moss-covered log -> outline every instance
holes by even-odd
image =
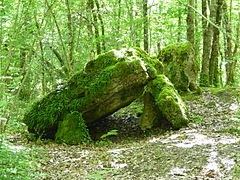
[[[184,91],[189,91],[187,90],[195,91],[199,91],[199,88],[197,84],[197,80],[199,71],[199,64],[195,58],[194,53],[195,53],[191,43],[187,42],[183,42],[185,43],[179,43],[167,46],[161,50],[160,51],[157,58],[164,64],[164,73],[170,80],[174,85],[177,90]]]
[[[186,114],[186,107],[180,96],[166,76],[162,75],[158,75],[155,79],[148,83],[145,94],[144,99],[144,112],[142,116],[140,125],[143,130],[151,128],[155,126],[159,126],[163,128],[167,128],[171,127],[174,129],[178,129],[188,124],[188,120]]]
[[[162,65],[158,60],[149,58],[149,56],[143,51],[139,49],[123,49],[119,51],[113,50],[99,56],[95,59],[87,63],[86,67],[80,72],[74,75],[69,81],[66,86],[61,89],[54,91],[32,106],[29,112],[25,114],[23,121],[27,125],[30,132],[34,133],[39,137],[54,138],[60,142],[65,142],[69,144],[76,144],[90,140],[85,123],[88,122],[92,122],[110,114],[127,105],[140,96],[141,96],[144,90],[144,86],[151,80],[155,78],[158,74],[162,72]]]

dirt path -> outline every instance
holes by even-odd
[[[97,146],[68,146],[52,144],[48,144],[44,145],[44,149],[46,149],[49,160],[45,165],[43,171],[52,175],[47,179],[111,179],[115,180],[122,179],[130,180],[137,179],[148,180],[177,179],[231,179],[235,180],[240,179],[240,133],[239,135],[240,120],[237,114],[240,106],[238,100],[232,91],[219,92],[215,95],[207,91],[198,96],[185,97],[191,117],[192,123],[186,128],[176,131],[172,131],[161,134],[152,135],[144,138],[137,138],[125,141],[123,140],[110,144]],[[233,92],[239,94],[238,89]],[[126,131],[124,137],[128,136]]]

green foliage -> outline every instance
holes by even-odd
[[[157,150],[156,148],[155,157],[157,159],[161,159],[167,157],[171,158],[172,155],[164,153],[162,151],[159,147]]]
[[[102,135],[100,138],[100,139],[104,139],[109,136],[118,135],[118,130],[112,130],[108,132],[107,133]]]
[[[191,123],[196,124],[201,124],[206,122],[201,118],[203,117],[199,116],[195,115],[197,116],[192,116],[188,117],[193,120],[192,121]]]
[[[227,88],[211,88],[210,90],[212,94],[216,95],[224,93],[226,90],[227,92]]]
[[[41,159],[41,152],[37,149],[32,148],[32,149],[23,148],[22,146],[16,146],[12,144],[5,141],[1,142],[0,143],[0,179],[6,180],[11,179],[29,180],[34,179],[43,179],[47,177],[47,175],[40,172],[41,166],[41,162],[42,164],[45,160],[46,159]]]
[[[89,174],[91,175],[87,175],[86,178],[91,179],[103,179],[104,177],[100,174]]]
[[[107,146],[113,143],[112,141],[107,140],[107,137],[111,136],[115,136],[118,135],[118,130],[112,130],[100,136],[100,140],[95,143],[97,146]]]

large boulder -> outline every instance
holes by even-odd
[[[34,133],[40,138],[52,138],[59,142],[63,142],[69,144],[80,144],[91,140],[86,123],[91,123],[111,114],[123,107],[127,106],[136,99],[145,94],[145,106],[143,118],[141,125],[143,130],[153,127],[153,123],[161,125],[166,123],[176,129],[186,125],[187,121],[185,116],[185,107],[173,86],[164,75],[159,75],[163,73],[163,65],[159,60],[150,58],[147,53],[137,48],[133,49],[123,49],[119,51],[113,50],[100,55],[95,59],[88,62],[83,70],[73,76],[63,88],[54,91],[33,105],[29,111],[24,116],[23,121],[28,127],[29,132]]]
[[[87,63],[86,67],[80,72],[74,75],[69,81],[66,86],[51,93],[35,104],[32,107],[25,115],[23,121],[28,126],[29,132],[35,133],[38,137],[53,138],[60,142],[65,142],[69,144],[76,144],[90,140],[85,124],[98,120],[113,113],[119,109],[128,105],[143,94],[145,85],[158,74],[162,72],[162,65],[158,60],[152,59],[143,51],[139,49],[123,49],[119,51],[113,50],[99,56],[95,59]]]
[[[164,65],[164,73],[170,80],[174,85],[177,90],[182,91],[199,91],[199,86],[198,88],[197,82],[199,70],[199,64],[195,58],[195,53],[193,48],[190,42],[184,42],[182,43],[178,43],[167,46],[161,50],[160,51],[157,57]]]
[[[175,89],[173,84],[169,80],[166,76],[162,75],[158,75],[155,79],[148,83],[145,93],[144,98],[144,111],[141,120],[140,126],[142,130],[150,129],[155,126],[159,126],[162,128],[169,128],[178,129],[188,124],[188,120],[186,114],[186,110],[187,110],[186,106],[178,93]]]

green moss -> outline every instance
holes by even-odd
[[[159,125],[160,125],[159,119],[160,119],[159,117],[161,113],[155,103],[154,98],[151,93],[150,94],[147,90],[144,95],[144,110],[142,115],[141,118],[140,126],[142,130],[152,129],[150,128],[155,127]],[[161,122],[163,122],[162,120]]]
[[[32,132],[36,133],[38,137],[48,137],[53,138],[52,134],[54,134],[56,130],[56,124],[58,119],[61,119],[62,114],[66,111],[65,108],[66,104],[69,104],[70,100],[69,95],[65,89],[60,92],[56,91],[55,91],[51,93],[40,101],[33,105],[29,112],[25,114],[23,121],[23,122],[27,124],[30,132]]]
[[[170,122],[173,128],[177,129],[182,127],[188,124],[188,120],[185,113],[186,111],[186,107],[184,103],[178,93],[175,89],[172,83],[163,75],[159,75],[156,79],[150,82],[148,86],[148,90],[153,96],[155,100],[155,103],[162,115],[164,117]]]
[[[226,87],[228,88],[208,88],[206,89],[210,90],[211,93],[215,95],[223,95],[227,94],[231,96],[239,97],[239,89],[230,87]]]
[[[190,116],[190,117],[192,120],[192,122],[190,123],[195,124],[201,124],[206,122],[201,118],[203,117],[200,116]]]
[[[125,60],[117,57],[116,58],[116,54],[115,52],[117,51],[113,50],[108,52],[107,52],[103,54],[98,55],[95,59],[88,62],[85,68],[85,71],[88,73],[96,73],[109,66],[111,66],[122,60]]]
[[[182,43],[179,43],[170,45],[162,49],[157,56],[160,61],[163,62],[165,68],[164,69],[164,74],[173,82],[176,89],[182,91],[188,91],[189,89],[192,91],[199,91],[199,89],[197,86],[197,81],[199,69],[199,62],[197,62],[194,58],[194,50],[190,42],[186,42]]]
[[[149,55],[143,50],[139,48],[135,48],[137,51],[137,55],[142,58],[145,63],[146,63],[147,71],[149,75],[152,79],[156,78],[156,76],[163,73],[164,71],[164,67],[163,63],[156,58],[154,57],[149,57]]]
[[[163,60],[163,62],[167,62],[172,61],[174,60],[172,55],[174,54],[177,58],[178,61],[184,60],[186,55],[188,55],[189,52],[192,51],[192,47],[193,48],[190,42],[184,42],[182,43],[178,43],[169,45],[162,49],[159,53],[157,57],[159,59]]]
[[[117,92],[122,90],[123,85],[115,83],[120,82],[124,83],[129,82],[129,78],[142,74],[146,77],[139,77],[139,79],[133,78],[135,84],[139,84],[138,88],[142,87],[141,91],[137,89],[136,91],[131,90],[128,94],[127,90],[122,97],[126,103],[131,100],[128,96],[138,96],[142,93],[144,84],[148,76],[145,71],[145,60],[148,61],[148,58],[146,54],[139,56],[142,52],[140,50],[130,49],[126,49],[119,51],[113,50],[99,56],[95,59],[89,62],[83,70],[75,74],[62,89],[54,91],[32,106],[30,110],[24,115],[23,122],[28,125],[29,132],[35,133],[39,137],[53,138],[57,131],[56,139],[59,141],[67,142],[71,144],[82,141],[82,140],[77,141],[67,136],[67,132],[63,129],[68,129],[70,134],[72,134],[71,128],[71,123],[76,122],[81,123],[82,127],[77,126],[76,134],[79,138],[83,138],[80,132],[80,128],[86,136],[85,129],[85,124],[82,118],[73,118],[73,114],[70,112],[77,112],[81,113],[81,117],[86,117],[85,112],[91,113],[90,109],[108,98],[109,94],[113,89]],[[134,92],[134,95],[130,94]]]
[[[66,114],[63,120],[59,122],[57,132],[55,136],[55,140],[60,143],[64,143],[72,145],[90,142],[91,140],[87,127],[82,117],[81,113],[77,112],[78,111],[73,111],[73,112]]]
[[[194,93],[190,92],[181,92],[180,94],[182,99],[185,101],[185,100],[188,101],[195,101],[199,103],[200,104],[204,104],[204,100],[200,97],[202,96],[198,96]]]

